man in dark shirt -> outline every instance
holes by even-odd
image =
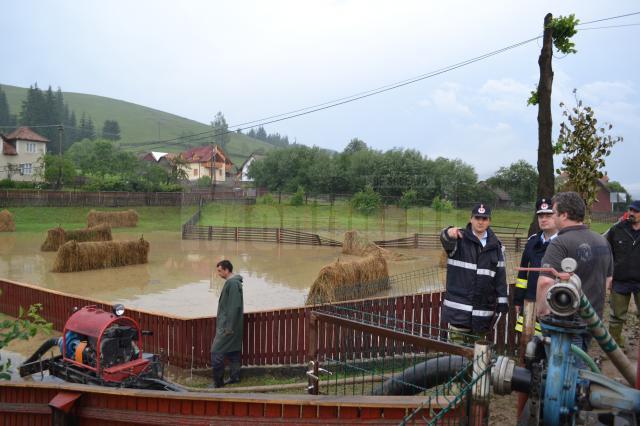
[[[542,267],[551,267],[561,272],[561,261],[568,257],[575,259],[578,265],[575,272],[582,281],[582,290],[598,315],[602,318],[606,288],[610,283],[613,272],[613,261],[609,244],[601,235],[589,230],[583,223],[586,209],[582,198],[575,192],[564,192],[556,195],[553,199],[553,217],[559,231],[557,236],[549,245],[542,260]],[[554,276],[544,271],[538,279],[536,308],[538,317],[546,315],[550,313],[549,307],[546,301],[547,290],[555,283]],[[582,340],[583,349],[587,350],[591,335],[586,334]]]
[[[613,284],[610,299],[611,308],[609,332],[620,347],[624,348],[624,339],[622,333],[625,322],[631,296],[633,295],[637,311],[636,313],[640,319],[640,201],[636,200],[629,207],[627,217],[610,228],[605,235],[611,247],[614,260]]]

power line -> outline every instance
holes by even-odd
[[[636,26],[640,26],[640,23],[633,23],[629,24],[625,24],[615,25],[608,26],[594,27],[581,28],[580,31],[593,30],[605,29],[614,28],[631,27]]]
[[[611,20],[640,14],[640,11],[636,12],[634,12],[626,14],[605,18],[595,20],[584,22],[577,24],[577,26],[584,25]]]

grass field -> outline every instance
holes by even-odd
[[[44,232],[49,229],[60,226],[66,229],[74,229],[85,228],[87,224],[87,215],[92,208],[88,207],[15,207],[8,210],[13,214],[16,225],[16,232]],[[125,232],[180,231],[182,223],[186,222],[196,210],[196,206],[186,206],[184,207],[134,207],[139,215],[138,227],[134,228],[114,228],[113,232]],[[100,211],[117,211],[126,209],[93,208]]]
[[[79,120],[83,112],[91,117],[98,133],[106,119],[118,121],[121,131],[122,143],[134,143],[148,141],[170,139],[178,137],[185,133],[191,133],[195,134],[210,131],[211,127],[207,124],[202,123],[172,114],[129,102],[101,96],[69,92],[63,92],[64,98],[70,109],[74,110]],[[252,152],[272,150],[273,146],[262,141],[241,134],[231,133],[228,148],[230,158],[238,167]],[[2,85],[2,89],[6,94],[11,113],[16,114],[20,112],[22,102],[26,97],[27,89],[8,85]],[[166,145],[142,146],[131,150],[136,152],[153,150],[158,151],[178,152],[186,148],[182,145]],[[210,143],[210,140],[201,140],[196,143],[202,145]],[[48,87],[39,87],[44,91]]]
[[[367,217],[352,210],[347,203],[341,202],[332,207],[327,205],[318,205],[292,206],[283,204],[267,205],[263,204],[247,205],[212,203],[204,207],[200,225],[259,227],[279,227],[303,230],[319,233],[334,232],[342,232],[351,229],[363,231],[408,233],[423,232],[428,233],[435,232],[448,225],[465,226],[469,218],[469,212],[465,210],[454,210],[450,212],[438,212],[426,207],[416,207],[406,210],[395,207],[388,207],[378,213]],[[14,216],[17,232],[41,232],[57,226],[67,229],[84,228],[87,223],[87,214],[93,208],[87,207],[16,207],[9,209]],[[134,208],[140,216],[136,231],[148,232],[155,231],[180,231],[182,223],[186,222],[196,210],[195,206],[183,207],[140,207]],[[519,227],[518,235],[526,235],[531,215],[526,212],[496,209],[493,215],[492,226]],[[604,223],[593,223],[591,228],[598,232],[603,232],[611,225]],[[114,232],[125,232],[135,228],[116,228]],[[127,210],[123,208],[117,209],[97,208],[97,210]]]

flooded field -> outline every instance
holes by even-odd
[[[251,242],[217,241],[182,241],[180,233],[166,232],[155,232],[143,235],[152,244],[148,264],[101,270],[70,273],[50,273],[56,253],[39,251],[45,234],[26,233],[0,235],[0,277],[112,303],[122,303],[129,307],[187,317],[210,316],[216,314],[218,296],[224,282],[215,275],[215,263],[224,258],[231,259],[236,271],[244,277],[245,312],[283,308],[303,305],[309,289],[321,267],[341,257],[340,248],[285,245]],[[427,268],[437,264],[440,251],[414,250],[397,250],[403,260],[389,262],[390,275]],[[120,240],[139,238],[138,233],[116,233],[113,238]]]

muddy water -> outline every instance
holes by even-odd
[[[0,234],[0,277],[112,303],[123,303],[129,307],[190,317],[214,315],[223,281],[215,275],[215,263],[224,258],[231,259],[236,271],[244,277],[245,312],[256,311],[303,305],[309,288],[321,267],[341,257],[340,248],[287,245],[252,242],[210,241],[182,241],[179,233],[156,232],[143,235],[151,244],[149,264],[74,273],[50,273],[56,253],[39,251],[44,235],[32,233]],[[400,250],[403,260],[389,262],[389,271],[393,274],[426,268],[437,264],[439,251],[413,250]],[[139,238],[139,234],[116,233],[113,238],[120,240]]]

